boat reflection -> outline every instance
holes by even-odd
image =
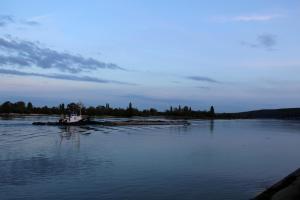
[[[92,129],[88,127],[74,126],[62,126],[60,127],[59,127],[61,131],[60,134],[61,132],[61,137],[63,137],[67,139],[69,139],[76,134],[82,134],[87,135],[91,133],[88,131],[92,130]]]
[[[80,135],[89,135],[90,133],[91,128],[87,127],[71,126],[61,126],[63,127],[59,127],[61,131],[60,134],[60,140],[59,144],[60,148],[61,146],[64,141],[64,140],[69,141],[71,141],[74,145],[79,151],[80,147]]]

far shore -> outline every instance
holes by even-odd
[[[185,116],[180,116],[160,115],[155,115],[141,116],[137,115],[131,116],[123,116],[103,115],[92,115],[94,116],[83,115],[93,118],[102,118],[104,119],[117,118],[162,118],[174,120],[237,120],[262,119],[269,119],[290,120],[300,120],[300,118],[297,114],[297,116],[254,116],[256,115],[250,116],[246,116],[242,115],[239,113],[216,113],[214,117],[205,117]],[[60,117],[63,115],[61,114],[46,114],[26,113],[0,113],[0,117],[16,117],[37,116],[49,116]],[[254,111],[249,111],[252,112],[256,112]]]
[[[173,120],[180,119],[190,120],[195,119],[209,120],[220,119],[271,119],[300,119],[300,108],[290,108],[268,109],[264,109],[241,112],[221,112],[215,110],[214,106],[210,106],[210,108],[206,110],[202,110],[194,109],[190,106],[186,105],[170,106],[169,109],[159,110],[152,107],[147,109],[140,109],[134,106],[130,101],[127,107],[123,108],[119,107],[111,107],[108,102],[106,105],[90,106],[85,106],[81,103],[75,103],[73,102],[65,105],[64,103],[52,107],[44,106],[35,106],[30,102],[26,103],[23,101],[19,101],[14,103],[7,101],[0,105],[0,116],[61,116],[61,114],[74,114],[100,118],[118,118],[147,117],[173,119]]]

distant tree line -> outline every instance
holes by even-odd
[[[133,107],[132,103],[130,102],[127,108],[113,108],[108,104],[100,106],[100,105],[95,107],[93,106],[86,107],[77,103],[70,103],[66,105],[63,103],[53,107],[43,106],[41,107],[35,106],[30,102],[26,103],[22,101],[19,101],[14,103],[7,101],[0,105],[0,114],[10,114],[14,113],[19,114],[56,114],[58,115],[63,114],[67,114],[71,112],[75,112],[79,113],[79,109],[83,115],[94,116],[113,116],[120,117],[143,116],[164,116],[175,117],[198,118],[215,118],[215,113],[214,108],[212,105],[208,111],[192,110],[192,107],[185,106],[171,107],[165,111],[161,112],[154,108],[152,108],[141,110],[137,108]]]
[[[246,112],[232,113],[226,113],[218,114],[218,117],[221,118],[234,118],[253,119],[288,119],[299,120],[300,118],[300,108],[282,108],[280,109],[266,109],[250,111]]]

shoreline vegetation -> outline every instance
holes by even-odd
[[[40,115],[38,114],[47,115],[56,115],[67,114],[71,112],[77,112],[81,110],[82,115],[92,116],[96,116],[125,117],[134,117],[136,116],[143,117],[162,116],[178,118],[205,118],[210,119],[215,117],[214,107],[212,105],[209,111],[192,110],[192,108],[187,106],[170,107],[170,108],[164,111],[159,111],[154,108],[140,110],[134,107],[130,101],[127,108],[112,108],[107,102],[104,107],[103,105],[95,106],[91,106],[87,107],[83,106],[78,103],[60,104],[57,106],[50,107],[46,106],[39,107],[35,106],[30,102],[26,103],[22,101],[20,101],[13,103],[9,101],[0,104],[0,115],[15,115],[13,114],[22,115]]]
[[[164,111],[159,111],[154,108],[140,110],[137,108],[133,107],[132,103],[130,102],[127,108],[115,108],[111,107],[108,103],[103,106],[91,106],[87,107],[81,106],[81,110],[82,114],[87,116],[94,117],[164,117],[174,119],[300,119],[300,108],[265,109],[245,112],[231,113],[216,113],[214,107],[215,106],[211,106],[208,111],[204,110],[194,110],[189,106],[182,106],[180,105],[176,107],[170,106],[170,108]],[[49,106],[43,106],[41,107],[35,106],[30,102],[26,103],[23,101],[19,101],[14,103],[9,101],[0,104],[0,116],[15,116],[32,115],[30,116],[39,115],[58,115],[67,114],[76,110],[78,111],[80,104],[76,103],[72,103],[66,104],[62,103],[57,106],[47,107]]]

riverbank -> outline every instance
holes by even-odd
[[[300,198],[300,167],[299,169],[295,171],[286,177],[263,192],[253,199],[254,200],[299,200]]]

